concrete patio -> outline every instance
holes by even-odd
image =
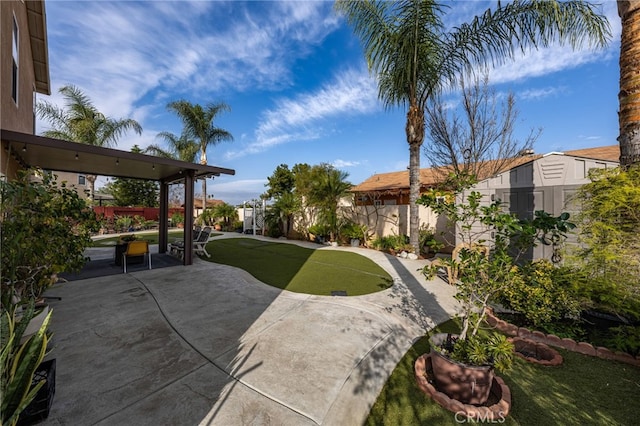
[[[392,288],[378,293],[355,297],[326,297],[292,293],[263,284],[242,270],[197,259],[192,266],[176,266],[94,278],[58,284],[48,292],[63,299],[52,300],[54,344],[50,357],[57,360],[56,393],[49,417],[42,425],[362,425],[388,376],[414,340],[436,324],[449,318],[455,311],[454,289],[439,279],[427,281],[416,271],[427,261],[400,259],[373,250],[350,248],[330,248],[354,251],[371,258],[389,272],[395,283]]]

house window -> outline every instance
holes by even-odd
[[[87,185],[86,184],[86,179],[85,175],[78,175],[78,185],[83,186]]]
[[[382,200],[374,200],[374,206],[382,206]]]
[[[13,16],[12,43],[12,98],[16,104],[17,103],[18,95],[18,79],[19,49],[19,31],[17,22],[15,16]]]

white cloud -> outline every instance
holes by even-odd
[[[244,201],[248,201],[259,198],[260,195],[266,191],[265,185],[268,181],[265,179],[250,179],[216,183],[218,179],[214,179],[213,183],[208,185],[208,193],[213,194],[214,198],[219,199],[234,205],[243,203]]]
[[[378,106],[376,83],[365,70],[348,70],[338,76],[331,82],[314,92],[302,94],[294,98],[282,99],[276,102],[276,107],[264,113],[255,132],[255,141],[247,145],[240,151],[229,151],[226,156],[228,159],[241,157],[248,154],[258,153],[281,144],[297,141],[309,141],[317,138],[323,133],[322,126],[323,121],[330,118],[347,115],[367,114],[376,110]]]
[[[53,91],[66,84],[74,84],[81,88],[101,112],[116,118],[136,116],[144,121],[153,111],[144,104],[153,103],[155,110],[164,109],[169,91],[172,97],[207,97],[212,93],[243,91],[247,89],[270,89],[290,86],[292,77],[291,63],[311,53],[311,46],[320,44],[324,38],[339,26],[329,2],[273,2],[245,4],[234,2],[151,2],[75,2],[52,2],[47,4],[50,63]],[[59,98],[54,95],[50,100],[58,104]]]
[[[356,167],[362,164],[358,161],[353,161],[338,159],[337,159],[331,164],[335,167],[339,169],[351,167]]]
[[[535,89],[531,89],[525,90],[518,92],[517,97],[524,100],[530,100],[528,99],[538,100],[550,97],[554,97],[567,91],[565,87],[547,87],[545,88]]]

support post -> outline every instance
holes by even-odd
[[[194,222],[193,218],[194,208],[194,182],[195,172],[191,170],[184,171],[185,177],[185,203],[184,220],[185,218],[184,227],[184,258],[183,263],[185,266],[192,265],[193,261],[193,226]]]
[[[168,216],[169,190],[169,186],[166,182],[162,181],[160,182],[159,203],[159,247],[158,249],[159,253],[166,253],[168,244]]]

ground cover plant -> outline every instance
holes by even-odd
[[[636,401],[640,388],[640,368],[617,362],[604,360],[567,351],[559,350],[564,359],[563,365],[556,367],[548,367],[531,364],[516,357],[511,371],[500,375],[512,391],[512,403],[511,412],[502,425],[628,425],[637,423]],[[457,425],[455,414],[442,408],[419,389],[414,378],[414,362],[421,355],[430,351],[428,337],[423,337],[416,342],[398,364],[382,390],[366,421],[366,425]],[[438,326],[434,332],[459,332],[459,326],[452,320]]]
[[[354,253],[334,250],[319,250],[306,248],[293,244],[277,243],[247,238],[233,238],[212,241],[207,244],[207,250],[211,255],[207,260],[240,268],[248,272],[260,281],[278,288],[300,293],[320,295],[331,295],[332,291],[346,291],[348,296],[368,294],[389,288],[392,283],[391,277],[379,266],[366,257]]]

